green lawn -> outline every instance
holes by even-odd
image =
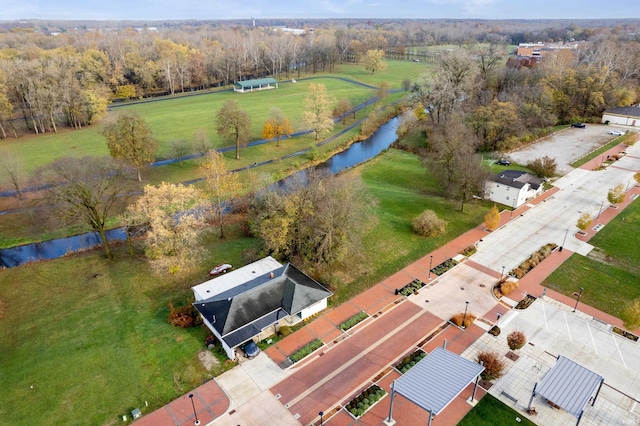
[[[366,264],[361,266],[358,276],[353,278],[352,282],[335,290],[334,303],[343,302],[437,248],[481,223],[489,208],[489,204],[482,202],[471,203],[465,206],[464,212],[460,212],[459,203],[443,199],[436,195],[438,191],[437,184],[426,172],[418,157],[400,150],[391,149],[354,172],[360,173],[365,184],[377,205],[375,211],[377,222],[373,230],[369,232],[365,240]],[[412,219],[426,209],[431,209],[447,222],[446,233],[433,239],[416,236],[411,227]],[[450,253],[452,257],[457,253]]]
[[[463,419],[457,426],[503,426],[512,425],[535,426],[535,424],[516,411],[489,394],[486,394],[479,402]],[[520,418],[519,422],[516,418]]]
[[[599,231],[589,242],[603,252],[606,261],[574,254],[545,280],[543,284],[566,295],[571,295],[581,287],[585,289],[581,301],[589,305],[615,316],[619,317],[626,304],[630,301],[640,297],[640,252],[637,248],[637,236],[640,231],[640,205],[639,201],[634,201],[613,220]]]
[[[222,261],[240,265],[242,251],[256,246],[253,239],[237,238],[220,243],[215,237],[210,239],[208,257],[196,274],[160,277],[150,274],[145,259],[127,257],[125,247],[118,248],[116,261],[108,262],[95,252],[3,271],[0,275],[0,387],[0,414],[3,424],[31,424],[46,425],[75,424],[121,424],[121,416],[136,407],[144,408],[147,413],[201,384],[210,374],[205,371],[196,355],[204,348],[204,337],[208,334],[204,328],[180,329],[167,324],[168,302],[183,304],[192,296],[190,286],[205,280],[208,267]],[[224,364],[211,374],[221,372]],[[145,400],[151,406],[145,409]]]

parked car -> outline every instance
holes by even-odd
[[[586,128],[586,125],[583,123],[579,122],[577,123],[573,123],[572,122],[571,127],[578,128]]]
[[[210,271],[209,274],[210,276],[214,276],[227,273],[228,272],[232,269],[232,265],[228,264],[219,264]]]
[[[242,349],[245,354],[246,357],[250,359],[254,358],[256,356],[260,353],[260,349],[259,348],[253,340],[251,340],[243,345]]]
[[[496,161],[496,164],[504,166],[510,166],[510,162],[509,161],[505,159],[501,159],[501,160]]]
[[[619,130],[613,130],[609,131],[610,136],[611,135],[615,135],[620,136],[624,135],[624,132]]]

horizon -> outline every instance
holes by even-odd
[[[124,0],[113,0],[107,3],[90,0],[26,0],[3,0],[3,6],[0,12],[0,21],[51,20],[60,21],[153,21],[213,20],[264,19],[359,19],[454,20],[566,20],[640,19],[640,2],[633,4],[619,0],[613,0],[603,8],[602,2],[594,0],[570,0],[555,3],[550,0],[529,0],[524,8],[521,2],[510,0],[399,0],[391,4],[377,0],[286,0],[273,4],[265,0],[239,0],[231,7],[223,1],[215,0],[203,4],[197,0],[183,0],[177,9],[174,0],[140,0],[134,4]],[[362,10],[368,10],[367,16],[362,15]]]

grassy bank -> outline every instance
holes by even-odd
[[[535,424],[516,411],[506,405],[490,394],[486,394],[479,402],[463,419],[457,426],[499,426],[516,425],[535,426]]]
[[[581,287],[585,289],[580,300],[589,305],[615,316],[619,317],[627,302],[640,297],[640,252],[637,248],[637,240],[636,236],[640,230],[640,203],[634,201],[614,219],[604,227],[589,241],[600,254],[597,258],[591,255],[587,257],[575,254],[548,277],[542,284],[569,296]]]

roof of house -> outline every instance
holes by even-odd
[[[420,361],[406,373],[396,380],[394,386],[394,390],[417,405],[436,416],[472,382],[481,374],[484,368],[481,364],[468,360],[441,347],[437,347],[426,357]]]
[[[488,180],[501,184],[519,189],[523,188],[528,183],[533,190],[537,190],[543,183],[543,179],[537,177],[531,174],[522,171],[514,170],[506,170],[491,176]]]
[[[628,116],[636,117],[640,117],[640,106],[627,106],[625,107],[615,107],[605,110],[604,114],[612,114]]]
[[[235,82],[234,85],[239,87],[246,88],[253,88],[257,87],[266,86],[270,84],[276,84],[278,81],[273,78],[263,78],[261,79],[255,79]]]
[[[235,347],[256,335],[264,328],[289,315],[293,315],[332,295],[330,291],[291,264],[279,267],[245,282],[220,292],[204,300],[198,300],[193,304],[196,308],[211,324],[230,347]]]

